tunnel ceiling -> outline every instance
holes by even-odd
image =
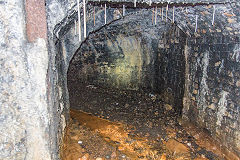
[[[207,4],[220,3],[224,3],[239,2],[236,0],[136,0],[136,4],[137,3],[149,3],[147,4],[155,3],[157,4],[162,3],[177,4],[177,3],[186,4]],[[134,3],[135,1],[133,0],[109,0],[111,1],[107,0],[101,0],[101,2],[125,2],[125,3],[127,2]],[[96,2],[100,2],[99,0],[90,0],[91,3],[91,1]]]
[[[196,35],[200,36],[202,33],[206,35],[215,33],[223,35],[239,35],[239,29],[240,7],[240,2],[230,3],[222,4],[220,3],[208,5],[183,5],[173,4],[169,5],[167,15],[166,12],[166,4],[165,4],[158,8],[158,16],[157,21],[166,21],[167,23],[171,23],[173,18],[178,27],[190,36]],[[57,37],[61,37],[66,33],[69,28],[69,25],[74,25],[74,20],[77,20],[77,9],[76,4],[73,9],[64,20],[57,25],[54,32]],[[100,4],[105,1],[96,2],[96,3],[91,0],[87,5],[87,9],[89,13],[91,22],[93,18],[93,6],[99,6],[99,11],[101,11],[103,15],[101,15],[102,19],[101,22],[104,18],[104,7]],[[130,14],[137,14],[151,9],[154,13],[156,5],[152,5],[152,8],[131,8],[133,7],[126,8],[126,17]],[[108,1],[107,6],[108,10],[118,10],[122,19],[122,10],[121,5],[115,7],[113,1]],[[91,23],[87,25],[87,32],[91,32],[96,29]],[[107,18],[107,23],[111,23],[111,20]],[[217,0],[215,1],[210,1],[208,2],[224,1],[222,0]],[[235,2],[234,0],[230,0],[227,2]],[[195,0],[191,1],[190,0],[187,2],[195,2]],[[112,14],[112,13],[108,11],[108,14]],[[173,6],[174,8],[174,15],[173,12]],[[180,2],[185,0],[179,0]],[[178,1],[173,1],[177,3]]]
[[[174,15],[174,22],[180,29],[190,37],[195,37],[195,41],[220,41],[217,39],[222,39],[223,36],[230,35],[232,40],[238,41],[239,37],[240,7],[240,3],[229,3],[225,4],[197,5],[191,6],[187,5],[174,6],[176,5],[174,4],[169,6],[168,13],[166,17],[166,6],[162,7],[158,7],[157,26],[162,24],[159,22],[171,23]],[[147,11],[150,16],[152,22],[152,16],[154,12],[155,7],[149,8],[136,8],[126,7],[126,15],[122,17],[122,8],[112,6],[111,3],[107,3],[107,24],[104,24],[104,5],[95,6],[94,4],[88,2],[87,7],[88,16],[87,29],[87,35],[97,32],[103,27],[107,26],[118,21],[123,24],[132,21],[138,21],[138,15],[144,14]],[[77,7],[76,5],[68,12],[68,16],[66,16],[60,23],[55,26],[54,33],[59,40],[62,39],[67,42],[66,48],[67,48],[68,64],[70,60],[83,41],[79,43],[78,38],[78,34],[73,37],[68,35],[73,32],[69,32],[71,26],[74,30],[74,21],[78,19],[77,12]],[[95,7],[96,19],[96,24],[94,27],[93,18],[94,9]],[[213,35],[217,35],[219,37],[215,39],[209,38]],[[118,14],[118,18],[114,17],[116,12]],[[173,15],[173,5],[175,8],[174,13]],[[214,23],[212,23],[213,20],[213,16],[214,15]],[[215,15],[214,13],[214,7],[215,5]],[[196,16],[198,17],[197,22],[196,21]],[[81,12],[82,17],[84,12]],[[84,39],[82,33],[82,40]],[[227,38],[226,41],[230,41]],[[83,25],[83,18],[82,23]],[[82,31],[83,33],[83,26]]]

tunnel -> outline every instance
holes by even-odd
[[[152,24],[151,19],[152,15],[147,12],[145,15],[140,15],[137,21],[125,21],[116,23],[103,28],[89,36],[81,45],[75,54],[69,66],[68,75],[68,86],[70,105],[70,109],[80,110],[102,118],[106,118],[115,122],[122,122],[137,127],[139,132],[146,134],[153,134],[150,136],[155,136],[163,132],[163,125],[169,125],[177,121],[177,117],[180,117],[183,107],[185,60],[184,51],[186,35],[175,25],[170,23],[157,26]],[[138,153],[137,155],[131,155],[130,159],[142,158],[139,156],[150,156]],[[145,22],[148,18],[150,21]],[[169,119],[165,121],[162,119]],[[147,127],[149,124],[151,128]]]
[[[228,32],[239,32],[226,26],[226,21],[231,21],[228,17],[233,17],[225,12],[234,5],[211,4],[181,5],[173,4],[156,4],[150,7],[143,4],[136,8],[129,4],[120,5],[115,3],[108,3],[106,8],[105,4],[93,2],[89,8],[92,14],[89,18],[87,23],[89,27],[93,27],[98,23],[104,23],[102,17],[108,18],[110,22],[91,32],[72,55],[67,72],[67,84],[69,96],[70,112],[72,123],[68,129],[65,148],[71,146],[70,139],[82,130],[78,150],[83,158],[98,159],[211,159],[237,159],[237,150],[234,149],[237,144],[237,137],[231,139],[226,132],[228,118],[222,115],[229,110],[233,115],[236,110],[231,112],[227,106],[231,103],[234,107],[234,93],[238,94],[234,87],[237,83],[231,85],[235,76],[238,76],[239,67],[237,63],[239,51],[237,49],[239,39]],[[108,144],[92,140],[91,134],[88,129],[96,131]],[[71,149],[66,149],[63,160],[73,156]],[[72,43],[71,36],[66,38],[65,44]],[[71,29],[77,38],[76,26]],[[221,18],[219,14],[225,15],[226,19]],[[225,139],[221,140],[222,135],[226,135]],[[219,11],[216,15],[216,6]]]
[[[165,101],[175,107],[175,111],[181,114],[183,104],[185,61],[184,54],[185,38],[184,33],[176,26],[170,24],[161,28],[151,24],[151,22],[144,22],[144,18],[147,18],[151,20],[151,17],[145,17],[140,20],[122,24],[124,25],[115,24],[102,29],[90,36],[81,46],[70,63],[68,74],[68,81],[71,106],[74,107],[81,105],[74,102],[75,91],[78,85],[80,89],[81,84],[87,86],[89,85],[116,88],[120,90],[124,90],[141,91],[147,93],[153,97],[157,94]],[[148,33],[149,29],[152,32]],[[172,39],[173,43],[170,42]],[[86,88],[82,90],[83,92]]]
[[[24,1],[14,0],[0,0],[0,7],[0,114],[0,160],[142,160],[240,160],[240,155],[240,14],[240,0],[59,0],[28,0]]]

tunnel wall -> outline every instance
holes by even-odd
[[[179,27],[185,32],[188,37],[185,47],[185,66],[186,70],[185,77],[185,84],[183,116],[186,119],[208,130],[216,140],[225,145],[232,150],[239,154],[239,101],[239,81],[238,57],[239,49],[239,9],[239,2],[234,3],[220,4],[216,5],[215,23],[212,26],[213,7],[209,5],[187,6],[187,10],[180,8],[175,8],[175,20]],[[76,43],[77,35],[74,35],[74,23],[71,19],[68,19],[67,29],[62,28],[64,33],[62,37],[61,42],[65,63],[65,67],[67,68],[70,60],[78,47],[78,44]],[[90,6],[88,27],[88,33],[98,31],[104,24],[104,18],[103,8],[99,8],[98,16],[96,16],[96,25],[94,28],[92,19],[93,15],[93,11]],[[108,16],[107,20],[113,21],[120,16],[113,17],[117,13],[121,12],[121,9],[112,9],[107,8]],[[134,15],[136,11],[142,13],[137,10],[128,10],[127,8],[126,12]],[[194,33],[196,25],[196,15],[198,15],[198,28],[196,33]],[[169,9],[168,19],[172,20],[172,8]],[[137,19],[135,19],[122,19],[126,22]],[[151,20],[152,16],[147,19]],[[202,92],[206,91],[206,95]],[[161,21],[159,17],[158,22]]]
[[[30,160],[42,160],[59,159],[59,147],[61,140],[67,114],[62,112],[61,108],[67,107],[67,105],[63,106],[59,101],[62,94],[67,96],[67,90],[63,84],[58,82],[64,73],[61,68],[57,65],[62,62],[61,54],[57,54],[55,43],[57,38],[53,32],[56,24],[60,22],[67,15],[67,11],[71,9],[71,0],[65,1],[54,0],[48,1],[32,1],[4,0],[0,2],[0,31],[1,35],[0,42],[0,67],[1,65],[0,75],[0,159],[5,160],[19,160],[23,159]]]
[[[133,21],[125,23],[123,19],[106,27],[93,34],[82,44],[80,48],[74,56],[70,64],[68,74],[68,81],[70,92],[72,83],[77,83],[79,86],[84,83],[84,85],[90,84],[126,90],[139,90],[147,92],[160,94],[161,99],[174,106],[180,113],[182,106],[182,101],[184,90],[184,62],[184,50],[185,34],[174,25],[170,23],[164,23],[160,25],[156,25],[152,24],[151,11],[141,15],[129,16],[129,18]]]
[[[185,59],[187,63],[185,63],[186,72],[185,77],[185,93],[183,115],[184,118],[189,120],[204,128],[208,129],[215,139],[216,139],[238,153],[239,153],[239,127],[239,103],[237,100],[239,96],[235,90],[239,90],[239,86],[237,82],[239,71],[236,67],[237,67],[238,60],[230,57],[238,57],[238,42],[236,37],[239,37],[239,2],[234,3],[220,4],[216,5],[215,25],[211,25],[212,17],[213,7],[208,5],[187,6],[187,10],[180,8],[175,8],[175,20],[179,27],[189,36],[185,46]],[[69,12],[65,18],[60,24],[56,35],[60,42],[58,47],[62,52],[64,64],[64,70],[67,70],[69,62],[80,44],[76,42],[78,37],[74,33],[74,19]],[[96,26],[93,26],[93,11],[91,6],[89,6],[88,11],[89,15],[87,17],[88,22],[87,29],[88,33],[92,32],[97,32],[104,24],[104,8],[99,8],[98,12],[96,12]],[[118,18],[119,12],[123,11],[120,9],[115,9],[107,8],[107,21],[110,23]],[[234,90],[230,90],[226,97],[228,104],[234,99],[233,105],[228,105],[225,107],[224,94],[226,90],[228,92],[226,85],[228,81],[233,86]],[[232,71],[234,82],[230,82],[228,77],[224,76],[223,71],[224,70]],[[132,14],[138,12],[141,14],[142,8],[140,11],[136,10],[127,9],[126,12]],[[216,95],[216,99],[213,105],[209,99],[210,95]],[[195,16],[198,15],[198,26],[197,33],[194,33],[196,22]],[[208,95],[203,94],[206,88],[200,83],[208,85]],[[169,8],[168,18],[172,20],[172,8]],[[226,47],[223,47],[223,53],[219,53],[223,43],[228,49],[226,52]],[[223,79],[225,88],[224,89],[220,83]],[[133,19],[125,18],[125,23]],[[215,107],[215,110],[209,109],[211,105]],[[234,67],[228,64],[233,61]],[[219,80],[213,76],[220,77]],[[195,79],[198,84],[195,86]],[[234,106],[231,111],[230,106]],[[219,73],[219,67],[222,72]],[[223,63],[227,62],[228,66]],[[206,117],[207,114],[211,117]],[[211,86],[214,84],[215,88]],[[224,121],[228,118],[227,122]],[[215,56],[219,58],[211,57]]]
[[[63,19],[69,15],[76,4],[75,0],[42,0],[37,2],[33,0],[23,1],[12,0],[12,1],[4,0],[0,2],[0,31],[1,35],[0,42],[0,63],[1,67],[0,74],[0,133],[0,159],[9,160],[27,159],[25,160],[40,159],[46,160],[55,159],[59,159],[59,149],[68,117],[68,95],[66,83],[66,67],[65,58],[61,50],[62,46],[55,31],[57,26],[61,23]]]
[[[205,37],[205,43],[203,39],[195,44],[194,40],[189,42],[190,49],[187,51],[190,53],[188,57],[189,67],[189,80],[190,106],[185,113],[190,121],[209,130],[216,139],[223,144],[234,150],[239,154],[240,141],[239,114],[239,75],[240,68],[239,61],[239,36],[221,36],[217,33],[211,36]]]
[[[183,117],[199,126],[208,130],[215,139],[239,155],[240,153],[240,127],[239,110],[240,106],[239,95],[239,75],[240,71],[239,64],[239,30],[234,27],[239,26],[239,8],[237,4],[233,4],[229,10],[228,5],[223,6],[223,8],[218,10],[216,17],[218,18],[215,22],[214,26],[211,24],[207,25],[206,22],[211,23],[211,18],[207,21],[199,22],[199,28],[192,38],[188,38],[185,48],[186,68],[186,76],[184,106],[183,113]],[[205,15],[204,19],[208,19]]]
[[[49,143],[48,149],[50,153],[51,157],[48,159],[60,159],[60,155],[59,151],[61,146],[64,135],[64,130],[66,126],[69,119],[69,108],[68,93],[66,79],[67,71],[65,66],[67,66],[66,60],[66,56],[62,49],[62,42],[58,39],[61,39],[56,29],[62,24],[64,19],[70,15],[76,6],[76,0],[45,0],[47,18],[47,22],[48,54],[48,66],[46,79],[47,85],[47,93],[46,91],[47,97],[48,106],[49,122],[49,129],[48,133],[50,138]]]

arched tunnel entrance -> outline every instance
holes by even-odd
[[[208,25],[205,21],[198,22],[195,16],[187,20],[183,20],[180,25],[172,22],[164,16],[164,18],[158,17],[158,23],[155,23],[153,11],[148,9],[142,12],[136,13],[107,25],[91,33],[81,44],[75,53],[69,65],[67,77],[67,83],[69,95],[71,122],[67,129],[63,148],[62,159],[162,159],[230,159],[238,159],[234,152],[228,152],[227,146],[232,149],[229,144],[238,145],[232,139],[224,140],[225,148],[221,142],[215,140],[224,135],[224,129],[218,129],[223,119],[222,113],[226,111],[226,98],[230,93],[229,88],[223,84],[217,87],[220,82],[213,79],[214,75],[219,79],[222,75],[221,71],[225,64],[226,72],[237,70],[236,66],[237,57],[226,56],[226,52],[232,51],[236,54],[236,46],[230,42],[226,44],[224,36],[225,32],[219,33],[219,28],[223,27],[222,20],[216,21],[216,27],[214,31],[205,29],[204,25],[210,26],[212,21],[208,21]],[[194,12],[204,10],[200,5]],[[186,122],[181,117],[186,117],[190,121]],[[233,66],[229,65],[229,61],[234,62]],[[179,19],[183,19],[183,15],[178,17]],[[217,40],[221,36],[221,43]],[[217,51],[220,47],[222,51]],[[218,69],[218,73],[213,71]],[[113,15],[117,12],[112,11]]]
[[[70,102],[72,107],[83,107],[82,102],[78,103],[75,99],[77,99],[75,92],[82,87],[85,88],[80,93],[84,91],[90,91],[85,87],[89,86],[89,88],[95,86],[107,88],[113,88],[121,90],[141,91],[148,94],[152,98],[158,95],[165,102],[173,106],[175,111],[180,115],[183,106],[184,80],[185,67],[184,48],[186,37],[183,32],[173,25],[169,24],[162,26],[148,25],[140,20],[136,22],[130,22],[121,26],[118,24],[109,26],[90,36],[81,46],[73,58],[70,64],[68,74],[68,82],[70,97]],[[85,107],[85,111],[95,112],[87,109],[90,107]],[[83,93],[82,94],[83,96],[89,93]],[[91,99],[91,92],[88,97]]]
[[[186,35],[174,24],[162,22],[162,24],[154,25],[151,23],[151,14],[145,13],[146,15],[139,15],[138,20],[132,21],[115,23],[103,28],[97,32],[91,35],[83,42],[70,63],[68,73],[68,87],[69,91],[70,107],[75,110],[82,111],[115,122],[120,122],[126,125],[132,126],[136,130],[131,134],[142,134],[142,136],[148,135],[150,137],[163,137],[167,135],[166,129],[176,125],[177,118],[181,116],[181,112],[183,107],[183,102],[185,78],[185,65],[184,50],[186,39]],[[98,156],[105,158],[113,153],[118,155],[117,160],[126,154],[126,159],[151,158],[161,157],[159,152],[157,155],[151,155],[153,150],[137,146],[133,147],[130,143],[125,143],[118,140],[118,135],[114,135],[117,137],[111,137],[109,141],[117,139],[115,143],[124,143],[114,146],[124,150],[111,153],[105,152]],[[132,147],[128,148],[124,145],[129,145]],[[129,137],[120,137],[125,138],[133,139]],[[150,21],[145,21],[147,17]],[[108,126],[103,126],[107,130]],[[143,151],[134,151],[133,149],[138,150]],[[146,152],[151,151],[151,154]]]

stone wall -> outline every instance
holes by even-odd
[[[22,1],[12,0],[10,1],[1,1],[0,6],[0,31],[1,35],[0,42],[0,64],[1,68],[0,73],[0,149],[0,159],[8,160],[31,159],[51,159],[51,153],[49,148],[51,136],[48,134],[50,125],[46,91],[47,91],[46,79],[48,63],[48,55],[46,39],[38,39],[33,42],[35,43],[28,43],[26,33],[26,25],[25,8]]]
[[[220,18],[216,20],[214,25],[207,25],[210,27],[206,27],[206,22],[199,22],[199,28],[192,38],[188,38],[185,48],[186,68],[186,74],[185,93],[183,115],[184,118],[189,120],[197,125],[207,129],[216,140],[228,147],[228,149],[232,150],[239,155],[240,153],[240,143],[239,112],[240,105],[239,100],[239,70],[240,72],[239,63],[239,31],[234,27],[239,26],[239,14],[236,3],[235,5],[231,5],[232,9],[227,9],[227,6],[219,8],[217,17]]]
[[[47,101],[48,99],[50,125],[49,134],[51,138],[50,141],[49,150],[51,153],[51,159],[59,159],[59,151],[63,136],[64,136],[64,130],[68,120],[69,116],[68,110],[69,108],[68,94],[66,82],[66,72],[65,65],[66,67],[65,58],[61,49],[62,48],[61,43],[59,40],[59,36],[56,31],[58,27],[61,23],[72,11],[76,6],[76,2],[73,0],[45,0],[46,7],[47,23],[48,51],[48,65],[46,81],[47,83]]]
[[[190,107],[186,113],[186,114],[191,121],[209,130],[214,137],[223,144],[234,150],[239,154],[240,129],[239,126],[239,98],[239,70],[240,72],[239,63],[239,36],[220,36],[217,33],[209,36],[203,41],[196,43],[194,41],[190,41],[188,45],[190,46],[188,59],[189,65],[189,84],[188,84],[190,96]]]
[[[62,112],[63,108],[68,109],[66,99],[63,107],[59,101],[63,96],[67,95],[67,90],[62,81],[60,81],[63,74],[66,75],[58,65],[62,62],[61,54],[57,54],[55,43],[57,38],[54,34],[54,28],[68,13],[72,5],[71,1],[40,1],[28,0],[24,3],[16,0],[8,1],[0,1],[0,31],[1,35],[0,42],[0,63],[1,67],[0,76],[0,143],[0,159],[13,160],[28,159],[26,160],[39,159],[46,160],[59,158],[58,152],[63,130],[65,126],[65,116],[69,114]],[[48,23],[46,25],[46,14]],[[47,9],[47,14],[44,13]]]

